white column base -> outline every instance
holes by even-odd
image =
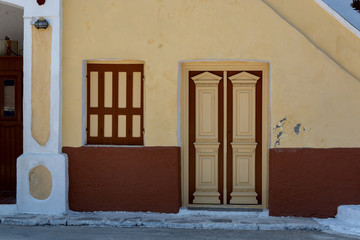
[[[257,197],[257,193],[255,192],[233,192],[229,195],[231,196],[230,204],[258,204],[258,202],[256,198]]]
[[[15,214],[19,211],[17,211],[17,207],[16,204],[0,204],[0,215],[8,215]]]
[[[220,200],[219,199],[220,193],[218,192],[196,192],[192,195],[194,195],[194,198],[193,203],[198,204],[220,204]]]
[[[66,154],[38,153],[27,153],[20,156],[17,160],[17,207],[19,213],[56,214],[65,214],[68,209],[68,159]],[[50,196],[44,200],[35,199],[30,193],[29,176],[29,172],[34,168],[42,165],[48,169],[52,178],[52,186]]]

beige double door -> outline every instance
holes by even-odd
[[[262,98],[262,71],[189,71],[189,167],[189,203],[198,204],[261,204],[261,140]]]

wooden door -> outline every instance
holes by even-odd
[[[232,204],[236,205],[243,204],[261,204],[261,176],[262,116],[262,71],[189,71],[189,78],[189,203],[198,204]]]
[[[0,57],[0,193],[3,195],[7,193],[16,193],[16,159],[23,153],[23,136],[22,113],[22,58],[18,57]]]

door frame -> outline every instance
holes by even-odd
[[[268,208],[269,176],[269,163],[270,129],[270,65],[268,62],[224,61],[194,61],[192,62],[184,62],[180,63],[180,112],[181,146],[181,184],[182,206],[189,207],[211,207],[234,208]],[[241,205],[225,204],[221,205],[199,204],[189,204],[189,154],[189,149],[188,144],[189,138],[188,134],[189,128],[189,85],[188,81],[189,77],[189,71],[263,71],[262,100],[262,147],[262,204],[256,205]],[[225,122],[227,117],[225,113],[224,118]]]

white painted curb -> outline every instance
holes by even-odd
[[[339,206],[338,208],[338,212],[336,216],[337,219],[342,222],[348,224],[360,227],[360,205],[346,205],[342,206]]]

